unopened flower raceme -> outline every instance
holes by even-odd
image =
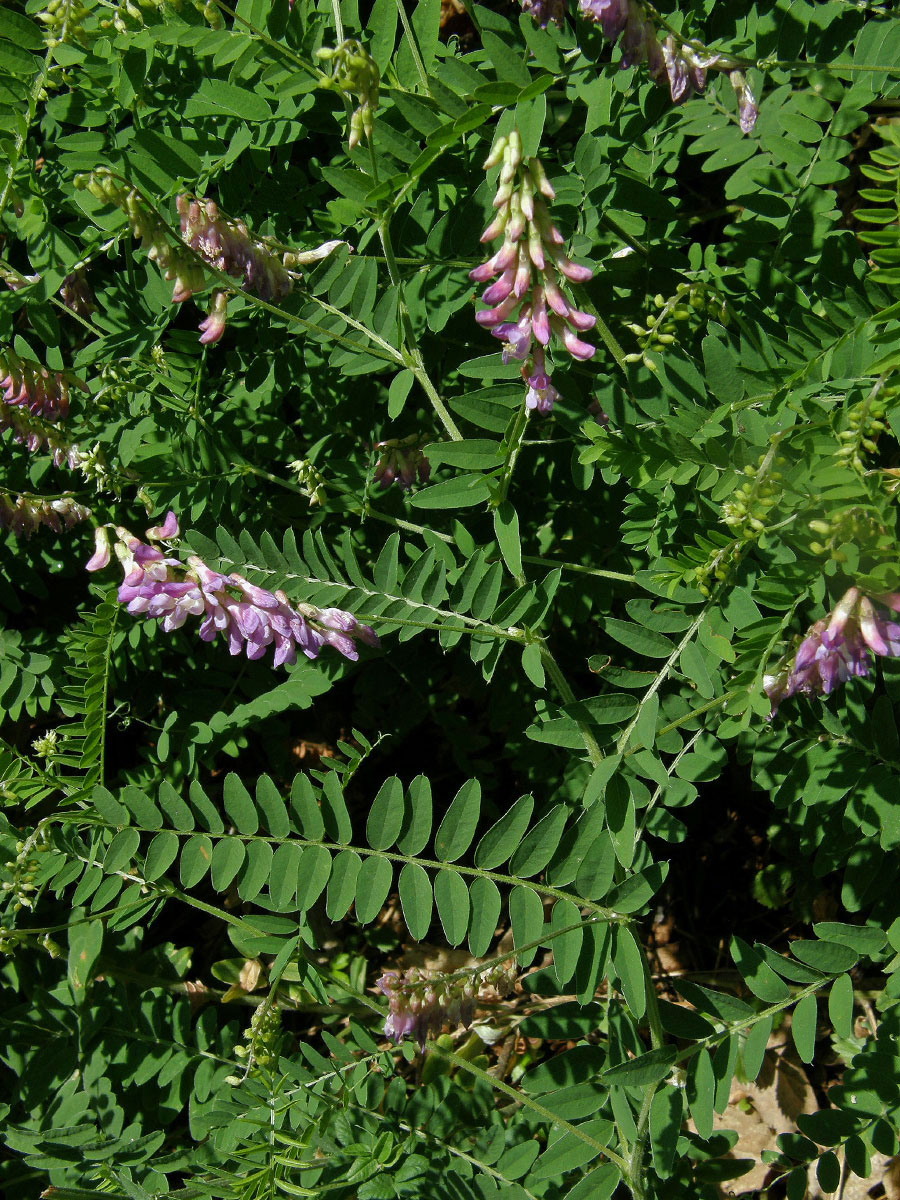
[[[772,704],[770,719],[774,717],[782,701],[798,693],[810,695],[828,695],[840,684],[856,676],[868,676],[870,669],[870,653],[886,657],[900,657],[900,624],[885,609],[900,613],[900,592],[870,597],[852,586],[840,600],[828,618],[815,622],[810,628],[791,661],[775,674],[764,676],[764,689]]]
[[[363,135],[371,142],[374,130],[374,119],[379,103],[380,71],[375,61],[361,43],[354,39],[347,39],[339,47],[321,47],[316,54],[320,60],[331,62],[333,76],[322,85],[332,87],[346,95],[355,95],[357,105],[351,116],[348,146],[351,151],[358,145]]]
[[[352,661],[358,659],[357,639],[376,647],[379,643],[374,631],[343,610],[303,604],[292,605],[283,591],[272,592],[251,583],[238,573],[222,574],[213,570],[197,556],[188,557],[186,564],[164,553],[157,545],[147,545],[123,527],[115,527],[115,553],[126,575],[117,596],[131,614],[159,619],[166,633],[181,627],[189,617],[203,618],[198,632],[202,640],[211,641],[220,633],[227,639],[231,655],[243,653],[251,660],[261,659],[272,646],[275,666],[295,663],[298,650],[313,660],[327,644]],[[110,538],[106,526],[97,530],[95,553],[86,565],[88,571],[102,570],[110,561]],[[176,514],[169,512],[163,525],[147,530],[148,542],[161,543],[180,535]]]
[[[662,43],[653,24],[639,0],[580,0],[580,11],[585,18],[599,25],[605,37],[613,43],[619,41],[622,68],[646,64],[651,78],[656,83],[668,83],[673,103],[683,102],[695,93],[702,93],[706,87],[707,73],[711,68],[728,74],[738,100],[741,129],[748,134],[754,127],[758,112],[757,103],[744,74],[732,58],[712,52],[704,52],[670,34]]]
[[[485,163],[485,169],[502,166],[493,205],[498,214],[481,236],[484,243],[503,235],[503,246],[484,263],[470,272],[470,278],[479,283],[494,279],[481,298],[490,307],[477,313],[476,320],[504,343],[503,362],[522,361],[522,375],[528,385],[527,408],[543,413],[550,412],[559,394],[550,382],[545,350],[555,336],[571,356],[582,362],[594,356],[595,348],[579,336],[596,324],[596,318],[576,308],[561,289],[564,282],[585,283],[594,275],[590,268],[573,263],[564,252],[564,239],[550,217],[546,202],[556,196],[538,157],[524,158],[520,134],[515,128],[508,137],[500,138]]]
[[[518,971],[515,959],[480,972],[476,969],[472,973],[446,977],[435,971],[412,967],[402,973],[389,969],[376,981],[376,985],[388,999],[390,1010],[385,1022],[384,1031],[386,1036],[398,1043],[411,1036],[424,1049],[427,1036],[436,1036],[445,1024],[469,1026],[473,1019],[480,989],[489,988],[502,997],[510,993],[514,985]]]
[[[411,490],[417,479],[420,484],[428,483],[430,476],[430,464],[421,447],[423,439],[417,433],[401,439],[389,439],[376,443],[375,449],[381,453],[374,474],[375,478],[384,490],[396,481],[402,490]]]

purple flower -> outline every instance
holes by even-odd
[[[548,346],[554,333],[572,356],[583,361],[595,354],[595,349],[576,335],[593,327],[596,318],[576,308],[562,290],[561,284],[569,282],[586,283],[593,275],[591,268],[573,263],[562,250],[563,237],[550,218],[546,202],[555,196],[539,158],[523,158],[521,136],[515,128],[508,137],[500,137],[485,164],[486,168],[501,166],[498,188],[493,202],[498,214],[482,235],[483,243],[503,234],[504,242],[496,253],[469,273],[472,280],[481,284],[493,279],[481,298],[490,307],[475,314],[477,322],[504,342],[503,362],[522,361],[523,378],[527,379],[532,370],[527,363],[534,340],[542,348]]]
[[[564,0],[522,0],[522,10],[531,15],[536,24],[545,29],[552,20],[561,28],[564,28],[566,8]]]
[[[739,70],[732,70],[728,75],[737,96],[741,129],[745,133],[750,133],[754,129],[758,114],[758,104],[744,73]]]
[[[600,25],[605,38],[613,42],[617,39],[624,29],[629,18],[631,6],[628,0],[580,0],[580,9],[583,17]]]
[[[423,452],[421,446],[424,439],[417,433],[402,439],[389,439],[376,443],[375,449],[381,453],[373,475],[383,490],[396,481],[403,490],[411,490],[417,479],[420,484],[429,482],[431,469],[429,461]]]
[[[130,613],[160,620],[166,633],[181,627],[189,617],[202,617],[199,633],[202,640],[211,641],[220,633],[226,638],[231,655],[243,653],[251,660],[263,658],[271,646],[274,666],[295,663],[299,650],[311,660],[317,657],[323,645],[329,644],[350,660],[358,659],[356,638],[377,647],[379,638],[369,626],[361,625],[353,615],[336,608],[321,609],[307,604],[293,606],[283,591],[271,592],[252,583],[237,573],[221,575],[196,556],[189,557],[186,565],[139,540],[125,528],[116,527],[116,555],[123,567],[124,577],[117,596]],[[86,566],[89,571],[100,570],[109,563],[109,536],[105,528],[96,532],[96,551]],[[178,536],[179,526],[174,512],[169,512],[164,523],[147,531],[150,540],[165,541]]]
[[[385,1036],[398,1043],[408,1037],[416,1038],[424,1052],[426,1039],[439,1033],[445,1024],[469,1026],[474,1018],[476,998],[481,988],[489,987],[498,995],[507,995],[513,988],[517,975],[517,965],[514,959],[505,964],[500,963],[491,968],[447,976],[414,966],[401,973],[395,970],[386,970],[374,985],[389,999],[389,1011],[384,1028]]]
[[[871,662],[870,653],[887,657],[900,657],[900,625],[886,613],[879,612],[872,600],[852,586],[843,596],[827,619],[817,621],[808,631],[798,648],[791,663],[784,665],[776,674],[763,677],[764,689],[772,704],[769,720],[774,717],[782,700],[799,693],[811,695],[828,695],[840,684],[854,677],[868,677]],[[900,612],[900,596],[887,595],[874,598],[887,607]]]

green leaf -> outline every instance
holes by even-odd
[[[328,882],[326,900],[326,914],[331,921],[341,920],[346,914],[354,900],[362,861],[358,853],[351,850],[342,850],[333,860],[331,874]]]
[[[481,794],[480,782],[474,778],[462,785],[447,811],[435,837],[435,855],[441,862],[451,862],[456,860],[468,849],[476,830],[480,814]]]
[[[246,835],[252,835],[257,833],[259,828],[259,819],[257,811],[252,799],[240,779],[235,773],[231,772],[226,777],[223,790],[223,796],[225,809],[239,833]]]
[[[273,859],[273,849],[267,841],[252,841],[247,846],[247,855],[238,883],[238,896],[247,903],[258,895],[270,877]]]
[[[393,866],[390,861],[375,855],[363,859],[357,880],[356,888],[355,917],[362,925],[369,924],[381,912],[393,882]]]
[[[143,870],[144,878],[149,881],[154,881],[163,876],[178,856],[180,845],[179,837],[173,831],[162,831],[155,835],[148,848]]]
[[[423,450],[432,465],[442,464],[470,470],[491,470],[501,465],[504,460],[499,444],[495,441],[486,439],[466,439],[454,441],[428,444]]]
[[[839,1037],[849,1039],[853,1036],[854,991],[852,979],[847,973],[837,977],[834,981],[829,992],[828,1003],[829,1017],[836,1033]]]
[[[607,617],[604,622],[604,631],[611,637],[640,655],[653,658],[668,658],[676,647],[668,637],[654,630],[633,623]]]
[[[194,834],[185,844],[182,850],[180,861],[180,878],[183,887],[189,889],[197,885],[205,876],[211,867],[213,850],[211,839],[206,834]]]
[[[732,936],[730,950],[734,962],[751,991],[766,1003],[776,1003],[789,999],[791,991],[785,982],[777,975],[749,945],[737,936]]]
[[[814,1058],[817,1022],[817,1000],[815,994],[809,994],[801,999],[794,1008],[792,1015],[791,1033],[799,1056],[804,1063],[811,1063]]]
[[[558,848],[568,815],[568,808],[563,805],[555,805],[527,834],[514,854],[510,863],[510,874],[517,877],[525,878],[537,874],[546,867]]]
[[[501,894],[493,880],[477,876],[470,885],[470,921],[468,935],[469,949],[474,957],[480,958],[485,955],[495,934],[499,920],[502,904]]]
[[[398,887],[404,919],[411,937],[416,941],[422,941],[426,936],[430,927],[432,915],[432,886],[427,873],[420,865],[406,862],[399,876]]]
[[[800,961],[816,970],[829,974],[837,974],[850,969],[859,960],[859,954],[849,946],[835,942],[798,939],[790,944],[791,953]]]
[[[574,976],[584,938],[584,928],[580,912],[574,903],[567,899],[556,900],[551,913],[550,928],[552,939],[547,939],[553,954],[554,968],[559,986],[563,988]],[[559,935],[557,931],[573,925],[579,926]]]
[[[377,850],[386,850],[395,843],[402,829],[405,812],[403,787],[401,781],[394,775],[386,781],[379,790],[372,805],[366,827],[366,835],[369,846]]]
[[[519,845],[528,827],[534,807],[534,798],[530,794],[519,798],[512,806],[483,836],[476,847],[474,861],[477,867],[487,870],[492,870],[508,860],[510,856]]]
[[[618,1167],[612,1163],[604,1163],[581,1178],[566,1194],[567,1200],[610,1200],[621,1179],[621,1174]]]
[[[475,506],[487,500],[490,495],[490,488],[484,476],[477,474],[465,474],[427,487],[416,493],[409,501],[412,507],[429,510],[450,509]]]
[[[111,873],[130,866],[134,859],[140,844],[140,834],[136,829],[126,828],[116,833],[109,845],[103,860],[103,867],[104,871]]]
[[[269,893],[274,907],[280,911],[287,911],[293,907],[297,897],[299,874],[305,851],[293,843],[284,843],[276,848],[271,863],[269,882]]]
[[[286,806],[276,785],[269,776],[263,775],[258,779],[255,790],[256,804],[265,821],[266,826],[274,838],[286,838],[290,832],[290,822]]]
[[[521,947],[535,943],[542,937],[544,926],[543,904],[540,896],[531,889],[517,884],[511,891],[508,900],[508,906],[512,931],[513,945],[517,950]],[[537,952],[537,945],[519,954],[520,966],[530,965]]]
[[[675,1047],[667,1046],[652,1050],[604,1071],[602,1076],[604,1083],[628,1086],[642,1086],[659,1082],[668,1075],[675,1060],[677,1052]]]
[[[643,954],[635,935],[629,926],[619,924],[613,931],[614,948],[613,953],[613,962],[629,1009],[635,1018],[640,1019],[646,1010],[646,977]]]
[[[301,911],[306,911],[313,905],[325,888],[331,872],[332,858],[328,850],[320,846],[308,846],[303,848],[295,878],[300,882],[295,882],[297,908]]]
[[[518,515],[509,500],[504,500],[494,511],[494,531],[502,556],[511,575],[516,579],[522,576],[522,559]]]
[[[465,882],[457,872],[450,870],[441,870],[436,873],[434,880],[434,899],[447,942],[454,947],[460,945],[465,938],[469,924],[470,910],[469,892]]]
[[[715,1112],[715,1081],[710,1054],[705,1047],[701,1047],[689,1066],[687,1090],[688,1105],[699,1136],[705,1141],[712,1136]]]
[[[219,892],[226,892],[243,865],[245,854],[244,844],[240,839],[233,837],[227,837],[219,840],[215,843],[212,856],[211,879],[213,888]]]
[[[749,1032],[742,1051],[742,1058],[745,1078],[751,1082],[756,1080],[762,1067],[773,1024],[773,1018],[769,1016],[761,1019],[755,1023]]]
[[[68,981],[73,998],[78,1005],[84,1002],[103,943],[104,929],[102,921],[97,920],[71,922],[68,932]]]
[[[670,1086],[658,1090],[652,1099],[650,1111],[650,1132],[651,1148],[654,1166],[659,1175],[664,1178],[670,1175],[674,1165],[682,1122],[684,1117],[683,1106],[683,1094],[681,1088]]]

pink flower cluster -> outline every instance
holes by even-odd
[[[828,695],[840,684],[855,676],[868,676],[870,668],[870,651],[882,657],[900,657],[900,625],[884,608],[900,614],[900,592],[873,597],[876,603],[885,607],[879,611],[872,599],[852,586],[840,600],[829,617],[812,625],[797,650],[792,661],[775,674],[764,676],[764,689],[772,705],[770,720],[774,717],[782,701],[798,693],[813,695]]]
[[[10,351],[5,351],[0,356],[0,387],[3,391],[3,399],[7,405],[23,407],[47,421],[54,422],[66,417],[69,410],[70,383],[64,374],[24,360]]]
[[[281,261],[261,242],[253,237],[244,222],[223,217],[214,200],[192,199],[186,195],[179,195],[175,204],[179,214],[182,240],[212,266],[243,281],[243,286],[268,301],[282,297],[291,290],[292,281]],[[173,300],[178,303],[192,295],[191,290],[176,290]]]
[[[53,427],[21,408],[12,407],[7,404],[0,404],[0,432],[10,430],[15,441],[25,446],[30,453],[37,453],[44,445],[52,455],[53,464],[57,467],[67,466],[73,470],[80,465],[82,456],[77,446],[64,439]]]
[[[481,989],[488,988],[501,997],[512,992],[518,972],[515,959],[500,963],[486,970],[451,976],[443,976],[438,972],[413,966],[402,973],[389,969],[376,981],[376,985],[389,1000],[389,1009],[384,1028],[385,1036],[398,1043],[411,1036],[416,1039],[424,1051],[427,1036],[436,1036],[445,1024],[469,1026],[473,1020],[477,998]]]
[[[757,103],[744,75],[735,61],[719,54],[702,52],[670,35],[661,44],[654,25],[638,0],[580,0],[580,10],[584,17],[600,26],[605,37],[612,42],[619,40],[622,68],[646,63],[653,82],[668,83],[673,103],[679,103],[705,90],[708,69],[727,71],[738,100],[740,121],[743,132],[748,133],[754,128],[758,113]]]
[[[359,624],[353,615],[336,608],[321,609],[307,604],[292,605],[282,590],[273,593],[253,584],[237,573],[221,575],[195,556],[188,557],[186,566],[154,545],[148,545],[122,527],[115,527],[115,551],[126,575],[117,595],[129,613],[159,619],[166,633],[181,627],[189,617],[203,617],[199,631],[202,640],[211,641],[220,633],[227,639],[231,655],[243,653],[251,660],[261,659],[272,646],[275,666],[295,663],[298,649],[313,660],[324,645],[330,645],[351,661],[358,659],[357,639],[376,647],[380,642],[371,627]],[[95,553],[86,565],[88,571],[100,570],[110,563],[110,540],[106,526],[97,529]],[[179,536],[177,516],[170,510],[163,525],[147,530],[148,542],[160,543]]]
[[[27,540],[39,528],[43,526],[59,533],[88,518],[91,513],[91,509],[76,502],[69,493],[53,500],[31,495],[19,495],[14,501],[8,493],[0,492],[0,527],[8,530],[17,536],[24,536]]]
[[[503,245],[490,259],[470,272],[470,278],[479,284],[494,279],[481,298],[490,307],[477,313],[476,320],[504,342],[503,362],[523,361],[522,375],[528,384],[527,406],[543,414],[550,413],[559,394],[550,382],[545,351],[554,335],[574,358],[583,361],[592,357],[596,349],[578,336],[595,326],[596,318],[576,308],[564,294],[560,285],[563,279],[583,284],[593,277],[592,269],[572,263],[563,250],[564,238],[550,218],[546,201],[556,197],[538,157],[524,158],[520,133],[515,128],[508,137],[500,137],[485,164],[486,169],[501,165],[498,187],[493,203],[498,214],[481,236],[484,243],[503,235]]]

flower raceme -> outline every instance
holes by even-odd
[[[600,26],[604,36],[611,42],[619,42],[622,68],[646,63],[651,79],[657,83],[668,83],[672,100],[676,104],[686,100],[695,93],[702,93],[706,86],[708,70],[713,69],[728,73],[738,101],[741,129],[746,134],[753,130],[758,114],[757,101],[738,63],[724,55],[703,51],[670,35],[661,43],[655,27],[638,0],[579,0],[581,14],[588,20]]]
[[[186,565],[161,551],[158,544],[178,537],[180,531],[176,515],[170,511],[162,525],[147,530],[148,545],[124,528],[115,526],[115,553],[126,573],[117,597],[131,615],[143,615],[160,620],[166,633],[181,627],[189,617],[202,617],[199,633],[202,640],[211,642],[219,632],[227,639],[231,655],[243,653],[252,661],[263,657],[270,646],[274,649],[274,666],[295,663],[298,649],[310,659],[316,658],[324,645],[330,645],[350,661],[358,659],[357,639],[376,647],[380,642],[371,627],[359,623],[353,615],[336,608],[321,609],[309,604],[292,605],[283,591],[269,592],[236,573],[224,575],[209,568],[198,556],[188,557]],[[110,563],[110,538],[107,526],[96,531],[96,551],[85,567],[90,571],[101,570]]]
[[[419,484],[426,484],[430,478],[431,464],[421,449],[422,437],[418,433],[402,438],[389,439],[376,443],[375,448],[380,454],[373,476],[383,490],[396,481],[402,490],[410,490],[418,478]]]
[[[46,421],[55,422],[67,417],[69,409],[70,382],[64,373],[50,370],[36,363],[26,361],[7,349],[0,354],[0,387],[3,391],[2,398],[6,405],[28,409],[30,413]]]
[[[828,695],[840,684],[855,676],[868,676],[870,668],[870,652],[883,657],[900,657],[900,625],[885,609],[900,614],[900,593],[878,595],[871,598],[852,586],[840,600],[828,618],[814,622],[796,652],[792,662],[785,665],[777,674],[764,676],[764,689],[772,704],[770,719],[774,718],[782,701],[798,693],[813,695]]]
[[[0,492],[0,528],[7,529],[16,536],[22,536],[28,539],[39,527],[43,526],[59,533],[88,518],[92,512],[89,508],[77,502],[69,492],[53,500],[28,494],[18,495],[15,500],[7,492]]]
[[[481,971],[475,970],[471,974],[446,977],[437,972],[412,966],[402,973],[389,969],[376,981],[376,985],[389,1000],[389,1009],[384,1028],[385,1036],[398,1043],[410,1036],[417,1041],[424,1052],[427,1036],[436,1036],[445,1024],[469,1026],[473,1019],[479,991],[486,987],[492,988],[499,996],[506,996],[512,991],[518,972],[516,960]]]
[[[485,243],[503,235],[503,245],[487,261],[470,272],[470,279],[481,284],[493,279],[481,297],[490,307],[477,313],[476,320],[504,343],[503,362],[522,361],[522,375],[528,385],[527,408],[549,414],[560,395],[550,382],[545,351],[555,335],[574,359],[584,361],[594,356],[595,348],[578,336],[595,325],[596,318],[576,308],[563,293],[562,282],[585,283],[594,276],[591,268],[573,263],[564,253],[564,239],[550,217],[546,202],[556,196],[538,157],[524,158],[520,134],[516,128],[508,136],[499,138],[485,164],[485,170],[500,165],[498,188],[492,205],[498,213],[480,238]]]

